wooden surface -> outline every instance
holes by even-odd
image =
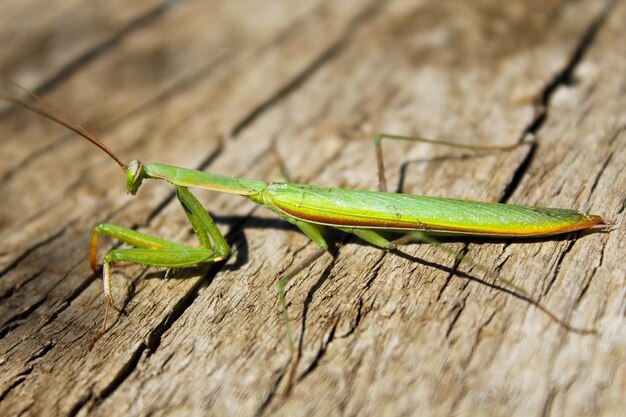
[[[279,180],[272,140],[298,181],[372,190],[376,185],[373,137],[378,132],[417,134],[475,144],[530,143],[507,153],[479,154],[404,143],[384,143],[389,184],[403,192],[588,210],[616,223],[614,231],[527,241],[451,240],[446,248],[465,249],[476,262],[497,271],[577,327],[598,329],[594,337],[566,331],[521,297],[494,285],[481,268],[458,264],[448,252],[425,245],[409,245],[402,256],[386,253],[338,232],[329,236],[340,245],[335,259],[325,256],[289,284],[287,297],[299,348],[293,388],[287,391],[289,358],[277,295],[276,278],[315,250],[314,244],[284,221],[236,196],[196,192],[234,248],[228,261],[164,278],[164,272],[140,267],[119,268],[113,278],[115,299],[127,309],[128,316],[113,315],[109,330],[89,353],[85,350],[104,312],[101,282],[86,265],[90,229],[104,220],[180,241],[195,241],[169,186],[148,181],[135,198],[126,195],[120,169],[94,148],[48,122],[5,105],[0,106],[0,243],[0,416],[367,415],[618,416],[626,406],[626,300],[624,220],[626,172],[626,2],[529,0],[434,1],[143,1],[11,0],[0,3],[0,72],[34,89],[95,132],[123,158],[166,163],[256,179]]]

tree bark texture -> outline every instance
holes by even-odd
[[[164,270],[135,266],[113,269],[113,296],[129,315],[112,314],[108,331],[86,352],[104,312],[101,279],[90,271],[87,258],[91,229],[100,222],[114,223],[191,245],[196,240],[169,184],[148,180],[135,197],[126,196],[123,175],[108,157],[67,130],[4,103],[0,106],[0,416],[306,416],[454,415],[471,416],[619,416],[626,410],[626,289],[624,224],[626,172],[626,2],[612,1],[511,0],[447,1],[318,0],[146,1],[10,0],[0,3],[0,72],[27,86],[98,134],[123,160],[140,159],[253,179],[280,180],[277,152],[296,181],[358,189],[376,189],[376,162],[372,138],[379,132],[414,135],[492,146],[525,143],[509,152],[475,152],[394,141],[383,142],[390,190],[407,193],[576,209],[599,214],[615,224],[613,231],[535,239],[446,239],[442,245],[411,244],[398,253],[386,252],[340,232],[327,234],[336,248],[288,283],[287,298],[298,358],[291,364],[277,291],[278,277],[317,250],[315,244],[284,220],[238,196],[194,190],[232,245],[232,255],[224,262],[165,275]],[[575,327],[598,330],[594,336],[566,331],[520,294],[495,280],[493,270]],[[465,251],[472,262],[458,262],[451,253]],[[105,239],[100,256],[118,244]]]

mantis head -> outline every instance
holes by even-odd
[[[128,194],[135,195],[142,182],[146,175],[143,164],[137,160],[132,160],[128,165],[124,167],[125,172],[127,177],[127,190]]]

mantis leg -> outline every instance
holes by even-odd
[[[279,167],[281,177],[287,182],[293,182],[293,178],[289,172],[287,168],[283,158],[277,148],[274,140],[272,140],[270,147],[271,152],[273,153]]]
[[[93,231],[90,248],[89,259],[90,266],[95,272],[98,268],[96,261],[99,234],[117,239],[133,247],[129,249],[118,249],[110,251],[104,258],[103,267],[103,282],[105,301],[105,316],[94,341],[105,331],[110,307],[120,310],[114,305],[111,293],[110,270],[112,262],[126,262],[168,268],[181,268],[200,264],[221,261],[230,254],[230,247],[210,216],[191,192],[184,187],[176,186],[177,195],[185,212],[200,243],[200,248],[196,248],[163,239],[130,229],[106,223],[98,225]]]
[[[185,187],[175,186],[178,198],[189,220],[202,248],[212,248],[219,257],[215,261],[225,259],[230,253],[230,247],[222,234],[215,224],[213,220],[204,208],[191,192]]]
[[[91,240],[89,256],[89,263],[91,268],[94,273],[98,271],[99,267],[97,264],[97,253],[99,237],[101,235],[117,239],[134,247],[148,249],[184,249],[188,248],[187,246],[166,240],[127,228],[111,224],[103,223],[94,228]]]
[[[597,333],[594,329],[582,329],[574,327],[558,316],[535,299],[522,288],[510,281],[500,276],[497,272],[491,271],[483,265],[475,261],[464,253],[452,251],[441,246],[439,241],[420,231],[414,231],[387,243],[386,249],[393,250],[402,245],[416,241],[419,241],[434,245],[454,256],[460,262],[466,262],[478,269],[482,270],[489,275],[493,275],[496,281],[500,282],[507,289],[520,295],[528,302],[543,312],[552,320],[567,330],[576,333],[584,335]],[[387,191],[387,189],[381,143],[383,139],[392,139],[434,144],[465,149],[491,151],[505,151],[513,149],[525,143],[522,142],[507,146],[478,146],[461,144],[448,141],[435,140],[426,138],[387,134],[382,133],[376,136],[374,139],[377,157],[378,174],[380,191]],[[377,246],[381,246],[378,242],[382,242],[378,237],[370,235],[375,231],[369,231],[363,234],[357,236]]]
[[[379,191],[387,191],[387,187],[385,174],[385,170],[381,143],[383,139],[391,139],[433,144],[465,149],[489,151],[504,151],[513,149],[521,144],[515,144],[507,146],[501,146],[497,147],[468,145],[444,140],[437,140],[420,137],[407,136],[382,133],[375,136],[374,140],[377,158],[378,175],[379,185]]]
[[[229,255],[230,247],[212,219],[192,193],[185,187],[176,186],[177,195],[197,237],[202,248],[214,249],[217,254],[223,259]],[[95,227],[91,239],[89,261],[92,270],[96,272],[98,267],[96,263],[99,234],[117,239],[134,247],[148,249],[172,249],[187,250],[189,246],[173,242],[127,228],[111,224],[104,223]]]
[[[196,248],[180,245],[181,247],[162,249],[143,248],[121,249],[113,250],[108,253],[104,259],[103,266],[103,290],[105,298],[105,314],[101,325],[92,342],[92,345],[106,330],[110,306],[118,311],[122,311],[114,305],[111,290],[111,283],[110,276],[111,264],[117,262],[126,262],[152,266],[171,268],[182,268],[204,263],[214,262],[222,258],[218,256],[211,249],[205,248]]]
[[[386,238],[377,232],[373,230],[369,229],[353,228],[345,228],[337,228],[340,230],[347,233],[353,234],[359,238],[373,245],[383,249],[389,249],[390,241]]]
[[[282,309],[282,314],[287,335],[287,339],[292,358],[295,358],[296,350],[293,335],[289,321],[287,305],[285,293],[285,289],[288,283],[292,278],[305,269],[324,254],[327,250],[323,248],[318,248],[315,252],[308,257],[301,263],[288,272],[279,279],[278,286],[280,301]]]
[[[292,269],[280,278],[278,282],[278,288],[284,323],[287,335],[288,343],[292,358],[295,358],[296,351],[291,328],[289,321],[286,299],[285,294],[285,289],[288,283],[291,279],[310,265],[321,256],[328,251],[328,245],[322,234],[322,230],[319,226],[290,218],[285,218],[291,223],[296,225],[304,233],[310,238],[319,246],[318,250],[308,257],[300,264]]]

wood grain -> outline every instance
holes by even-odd
[[[315,251],[315,245],[281,219],[236,196],[196,192],[234,249],[225,263],[183,271],[166,279],[163,272],[136,266],[116,270],[113,297],[125,306],[129,316],[114,316],[109,330],[89,353],[85,350],[103,313],[101,282],[86,265],[90,228],[105,220],[183,242],[195,241],[169,186],[147,181],[136,197],[125,196],[123,176],[108,158],[51,123],[4,105],[0,109],[0,197],[0,414],[37,416],[294,415],[415,415],[618,416],[626,405],[626,272],[623,266],[626,142],[626,54],[624,50],[626,3],[614,1],[340,1],[173,1],[117,2],[12,0],[0,3],[0,72],[34,89],[95,132],[124,159],[166,163],[256,179],[279,180],[273,142],[297,181],[374,190],[376,182],[373,136],[379,132],[414,134],[482,145],[525,143],[511,152],[477,153],[406,143],[384,142],[389,185],[401,192],[588,210],[616,223],[612,232],[530,240],[450,240],[441,248],[416,244],[403,248],[403,254],[386,253],[338,232],[328,237],[338,245],[334,258],[326,255],[289,284],[287,298],[299,348],[293,387],[288,390],[289,357],[277,294],[277,277]],[[520,295],[501,287],[479,267],[455,261],[449,250],[464,250],[479,265],[495,270],[575,326],[597,329],[598,335],[583,336],[564,330]]]

